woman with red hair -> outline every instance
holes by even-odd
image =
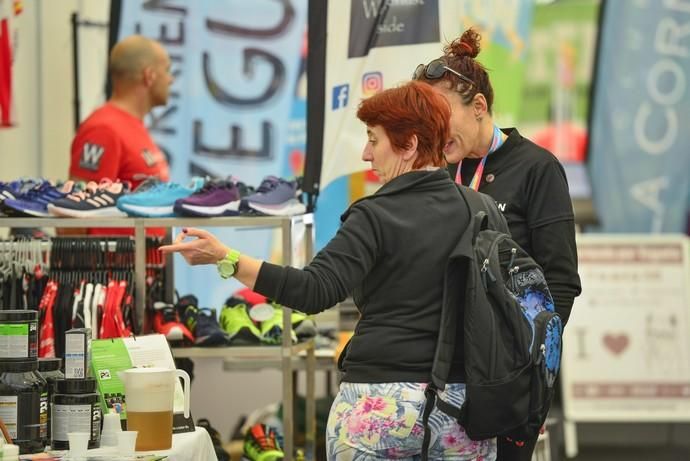
[[[165,252],[180,252],[189,264],[218,264],[222,277],[233,276],[250,288],[284,305],[309,314],[321,312],[352,295],[361,315],[353,337],[341,357],[343,381],[330,413],[327,429],[327,451],[329,460],[419,459],[424,433],[421,415],[425,405],[425,387],[430,382],[443,302],[443,273],[435,269],[445,266],[458,240],[469,224],[470,214],[455,185],[444,168],[443,148],[449,136],[450,107],[443,96],[426,83],[412,82],[374,95],[361,103],[356,116],[366,125],[367,141],[361,157],[378,173],[384,184],[378,191],[353,203],[343,215],[341,229],[304,269],[280,266],[252,258],[227,247],[206,231],[185,228],[172,245],[161,248]],[[431,431],[430,459],[463,460],[495,458],[495,440],[471,441],[457,422],[434,408],[429,419]],[[442,398],[460,407],[465,395],[464,376],[451,376]],[[461,373],[462,365],[453,369]]]

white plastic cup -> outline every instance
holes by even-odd
[[[122,431],[119,413],[112,412],[104,415],[103,429],[101,435],[101,441],[100,445],[103,447],[116,447],[118,444],[117,433]]]
[[[87,455],[88,445],[91,434],[86,432],[68,432],[69,452],[70,457],[81,457]]]
[[[121,431],[117,433],[117,443],[119,454],[120,456],[129,457],[135,455],[135,449],[138,431]]]

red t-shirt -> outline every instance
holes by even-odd
[[[151,138],[143,121],[110,103],[106,103],[95,111],[80,125],[71,147],[70,176],[86,180],[99,181],[104,178],[115,180],[129,181],[134,189],[148,177],[154,176],[164,181],[169,181],[169,167],[164,155]],[[100,229],[92,228],[88,233],[102,235],[106,234],[131,235],[132,231],[124,229]]]

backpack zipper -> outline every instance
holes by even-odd
[[[498,245],[506,238],[502,235],[500,235],[492,241],[486,256],[483,261],[480,271],[482,275],[482,279],[485,289],[487,289],[487,283],[486,278],[488,274],[488,276],[492,283],[496,283],[497,279],[490,269],[489,264],[489,259]]]

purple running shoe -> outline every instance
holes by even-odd
[[[234,216],[239,214],[239,206],[241,198],[239,189],[235,183],[231,181],[223,180],[225,181],[213,181],[209,182],[201,189],[187,198],[179,199],[175,202],[174,208],[174,212],[181,216],[215,217],[220,216]]]

